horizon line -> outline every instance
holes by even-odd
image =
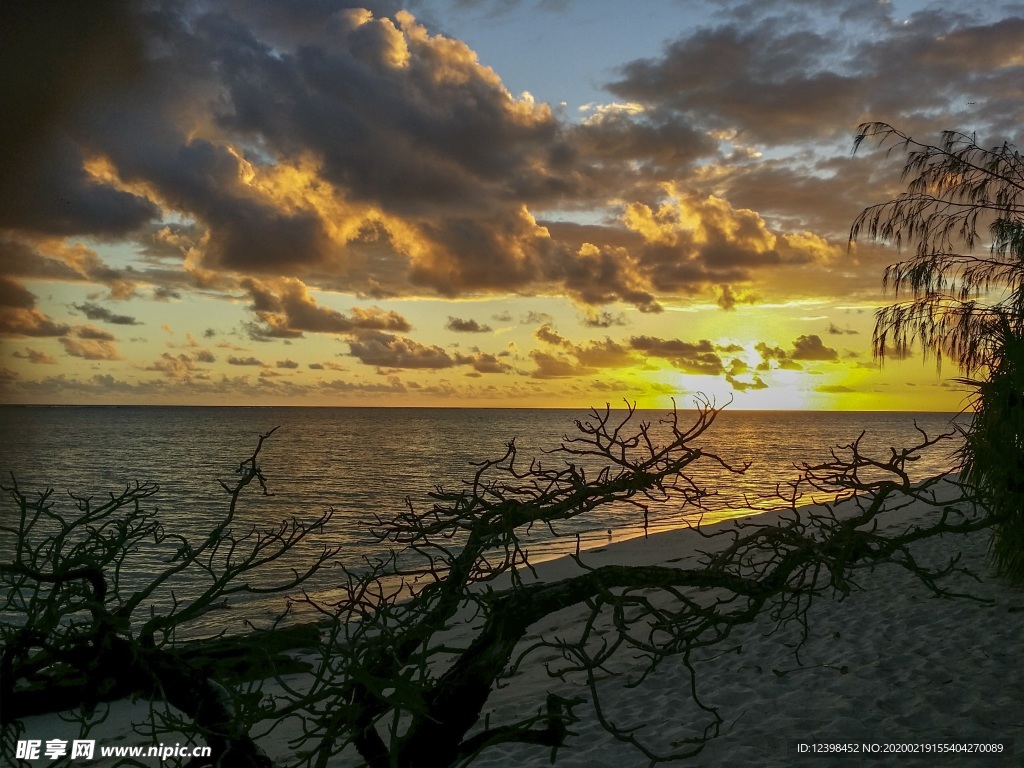
[[[423,405],[373,405],[271,404],[135,403],[0,403],[0,407],[19,408],[221,408],[244,409],[279,408],[333,409],[432,410],[509,410],[544,410],[557,411],[604,410],[604,406],[483,406]],[[950,410],[850,409],[788,408],[736,408],[727,405],[714,408],[721,412],[768,413],[893,413],[970,414],[965,410]],[[669,407],[635,407],[636,411],[671,411]],[[610,403],[604,403],[611,411],[629,410],[621,405],[612,407]],[[678,407],[674,410],[685,411],[697,411],[696,407]]]

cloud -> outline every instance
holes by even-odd
[[[477,352],[470,354],[455,353],[450,354],[439,346],[423,344],[409,338],[376,331],[367,331],[359,334],[349,342],[350,354],[366,365],[372,365],[382,370],[399,369],[441,370],[458,366],[468,366],[478,373],[507,373],[512,367],[501,361],[493,354]]]
[[[17,111],[18,120],[4,120],[0,132],[0,145],[5,149],[5,160],[0,171],[0,226],[14,226],[52,232],[85,232],[110,235],[130,231],[156,214],[156,207],[145,198],[97,184],[82,168],[79,143],[60,129],[81,115],[82,108],[108,88],[130,82],[142,65],[143,45],[127,3],[108,2],[86,5],[74,3],[62,5],[59,12],[44,4],[27,3],[5,8],[3,25],[18,32],[7,37],[0,55],[0,68],[6,73],[0,88],[0,100]]]
[[[820,385],[815,387],[815,391],[824,393],[835,394],[850,393],[858,391],[845,385]]]
[[[229,356],[226,361],[228,364],[238,366],[257,366],[264,367],[265,363],[253,356],[245,357],[244,358],[237,356]]]
[[[667,338],[654,317],[620,313],[628,306],[650,314],[714,302],[724,310],[781,296],[877,296],[880,269],[893,255],[883,246],[844,247],[849,220],[882,189],[895,188],[899,164],[848,153],[851,129],[859,120],[883,116],[924,137],[937,126],[968,125],[981,136],[1018,133],[1020,57],[1024,20],[986,6],[968,12],[935,6],[896,20],[891,4],[866,2],[728,2],[647,58],[627,63],[585,113],[569,113],[511,91],[468,45],[429,28],[389,0],[361,10],[345,0],[300,0],[285,4],[212,0],[151,8],[116,2],[54,18],[27,7],[17,37],[0,51],[1,94],[19,116],[0,127],[7,161],[0,168],[0,336],[18,338],[19,361],[34,362],[24,339],[58,337],[68,355],[119,360],[115,336],[92,326],[76,326],[75,314],[107,328],[170,320],[182,332],[189,327],[180,306],[164,318],[118,308],[112,299],[175,300],[200,296],[240,308],[250,339],[274,343],[322,333],[344,339],[355,359],[383,370],[413,368],[501,375],[512,361],[539,377],[580,376],[661,359],[685,371],[723,375],[737,388],[759,387],[764,370],[838,360],[838,352],[813,335],[759,345],[760,365],[744,370],[721,345]],[[548,329],[530,358],[432,346],[400,312],[350,304],[424,296],[536,296],[538,308],[568,297],[584,328],[621,327],[627,316],[648,336],[580,341]],[[170,371],[198,379],[214,353],[181,345],[154,363],[150,378],[170,387]],[[230,360],[285,372],[284,351],[254,357],[236,347]],[[482,334],[492,328],[481,320],[449,317],[449,331]],[[510,304],[494,321],[508,323],[526,313]],[[524,320],[533,327],[554,321],[539,314]],[[237,318],[218,330],[237,333]]]
[[[791,359],[791,353],[778,346],[772,346],[764,342],[759,342],[755,344],[755,349],[762,358],[762,362],[757,366],[757,370],[762,371],[766,371],[771,369],[771,362],[775,362],[777,366],[783,369],[796,370],[802,370],[802,366]]]
[[[385,368],[406,369],[444,369],[456,365],[456,361],[443,349],[435,345],[425,345],[408,338],[377,331],[369,331],[361,334],[349,342],[350,354],[360,360],[363,364]]]
[[[11,353],[13,357],[26,360],[30,363],[37,364],[57,364],[57,359],[46,353],[26,346],[25,351],[17,350]]]
[[[69,326],[56,323],[36,307],[36,297],[21,284],[7,277],[0,276],[0,336],[19,336],[44,337],[65,336],[70,330]]]
[[[627,228],[642,236],[644,243],[638,258],[639,267],[656,289],[666,292],[694,292],[708,283],[728,284],[750,280],[753,269],[773,267],[784,262],[777,248],[777,237],[769,229],[760,215],[753,211],[733,208],[726,200],[712,195],[702,199],[695,195],[679,193],[654,208],[644,203],[632,203],[626,207],[623,222]]]
[[[289,359],[278,361],[276,363],[276,368],[281,369],[296,369],[300,366],[298,363]]]
[[[669,44],[660,58],[633,61],[622,67],[622,77],[607,87],[614,95],[647,104],[656,104],[690,116],[712,129],[734,129],[738,126],[762,142],[781,143],[794,138],[821,135],[850,115],[866,94],[866,87],[855,75],[835,72],[821,66],[835,50],[834,37],[802,28],[788,29],[771,19],[761,22],[705,28]],[[818,114],[817,121],[807,121],[807,114]]]
[[[148,371],[162,372],[167,378],[185,380],[189,379],[201,369],[195,364],[201,360],[184,353],[174,355],[168,352],[163,352],[160,358],[144,369]]]
[[[794,340],[792,349],[788,350],[762,342],[755,344],[756,351],[760,354],[762,361],[758,366],[758,370],[764,371],[770,369],[773,361],[779,368],[801,371],[802,367],[799,361],[833,362],[839,360],[839,353],[835,349],[825,346],[820,337],[812,334],[800,336]]]
[[[122,359],[115,342],[115,337],[111,334],[89,325],[76,327],[70,335],[60,337],[59,341],[68,355],[89,360],[105,360],[112,361]]]
[[[562,277],[567,292],[580,303],[587,305],[604,305],[620,300],[634,305],[643,312],[657,313],[663,310],[651,291],[648,279],[637,260],[627,249],[613,246],[599,246],[586,241],[574,252],[564,258],[562,266]]]
[[[759,390],[768,388],[768,384],[763,381],[757,373],[752,373],[749,368],[746,362],[738,358],[734,358],[730,362],[725,372],[725,380],[737,391]]]
[[[125,325],[137,325],[141,324],[134,318],[130,316],[116,314],[106,308],[91,302],[87,302],[82,304],[73,304],[72,306],[83,313],[90,319],[104,321],[112,324]]]
[[[483,374],[494,373],[498,374],[507,373],[512,370],[510,365],[498,359],[498,357],[489,353],[478,353],[470,355],[456,355],[455,359],[458,364],[471,366],[477,374]]]
[[[336,392],[343,392],[347,394],[406,393],[407,389],[406,385],[396,376],[390,376],[386,383],[376,382],[349,381],[339,379],[320,382],[318,386],[321,389]]]
[[[143,242],[148,260],[182,259],[183,277],[152,271],[153,297],[176,298],[186,282],[205,287],[222,284],[223,272],[265,281],[277,275],[366,296],[529,292],[560,285],[578,301],[592,306],[621,300],[652,312],[659,308],[650,283],[665,259],[638,271],[624,254],[601,242],[590,251],[558,241],[529,211],[571,199],[603,201],[630,185],[649,189],[653,177],[677,177],[715,148],[704,131],[692,128],[672,113],[601,108],[582,125],[572,125],[527,95],[516,98],[465,43],[430,32],[407,12],[389,6],[333,12],[314,2],[293,3],[286,14],[255,6],[216,2],[192,11],[186,24],[171,11],[159,16],[124,13],[117,18],[140,53],[159,47],[160,56],[131,61],[135,76],[53,115],[54,134],[43,141],[50,166],[32,168],[32,179],[46,199],[61,199],[68,215],[34,201],[26,212],[12,208],[7,226],[23,235],[118,234]],[[267,338],[287,338],[303,324],[280,310],[264,309],[272,318],[253,331]],[[339,323],[321,313],[308,331]],[[161,221],[169,211],[186,223]],[[405,332],[396,322],[378,329]],[[123,282],[117,290],[123,298],[132,287]]]
[[[838,360],[838,352],[834,349],[825,347],[820,337],[816,335],[802,335],[794,341],[794,348],[790,356],[793,360],[814,361],[833,361]]]
[[[588,312],[583,319],[583,323],[586,327],[601,328],[608,328],[614,326],[626,326],[628,323],[623,313],[612,314],[606,310]]]
[[[727,284],[716,287],[716,291],[717,297],[716,302],[721,309],[728,311],[734,310],[737,304],[755,304],[758,300],[756,294],[744,291],[736,292],[730,285]]]
[[[492,331],[490,326],[486,325],[482,325],[477,321],[473,319],[462,319],[451,316],[448,316],[448,321],[445,326],[448,330],[457,332],[474,333],[483,333]]]
[[[111,333],[87,324],[79,327],[75,329],[75,334],[78,338],[110,342],[115,341],[115,337]]]
[[[596,374],[598,369],[583,365],[577,360],[572,359],[564,355],[554,354],[537,349],[533,349],[529,354],[535,365],[534,369],[531,373],[532,377],[541,379],[562,378]]]
[[[253,299],[250,308],[261,323],[250,329],[250,335],[259,339],[303,337],[304,332],[321,333],[348,334],[363,330],[408,331],[411,327],[407,320],[394,311],[384,311],[377,308],[367,309],[356,307],[346,314],[318,305],[314,298],[309,295],[307,287],[298,279],[282,278],[271,283],[245,277],[241,283]]]
[[[717,375],[725,373],[725,368],[721,357],[717,354],[715,345],[705,339],[695,343],[685,342],[678,339],[664,339],[647,336],[635,336],[630,339],[630,347],[648,356],[664,358],[681,371],[692,374]]]
[[[520,323],[526,325],[531,325],[539,323],[550,323],[554,321],[554,317],[546,312],[537,311],[531,310],[521,317]]]

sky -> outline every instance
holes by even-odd
[[[880,120],[926,142],[948,128],[976,136],[982,145],[1016,142],[1024,110],[1024,10],[1020,3],[877,0],[417,0],[362,3],[339,0],[150,0],[7,4],[2,9],[0,167],[0,401],[7,403],[503,407],[584,407],[629,401],[649,408],[690,404],[697,392],[738,409],[960,410],[966,393],[918,349],[905,360],[872,357],[874,310],[895,299],[882,288],[882,270],[901,256],[888,243],[848,242],[851,223],[864,208],[899,193],[902,156],[868,144],[851,152],[858,124]]]

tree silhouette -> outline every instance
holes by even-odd
[[[991,552],[998,572],[1024,585],[1024,160],[1011,143],[984,149],[973,136],[945,131],[937,144],[922,143],[885,123],[861,124],[854,142],[855,151],[868,139],[906,155],[901,177],[908,189],[889,201],[866,208],[853,223],[850,234],[851,243],[863,235],[914,251],[910,257],[886,268],[883,283],[898,301],[877,311],[873,341],[875,354],[881,360],[891,347],[903,356],[915,340],[940,364],[945,356],[963,369],[965,378],[957,380],[973,389],[974,420],[964,436],[963,476],[985,492],[997,521]]]
[[[576,518],[618,504],[646,518],[653,505],[674,505],[680,514],[708,509],[715,495],[694,479],[701,464],[740,472],[701,443],[720,411],[702,400],[691,422],[673,410],[659,424],[640,421],[634,409],[593,411],[556,450],[524,461],[512,440],[501,457],[480,462],[462,488],[437,488],[425,510],[415,504],[375,520],[380,556],[358,571],[340,568],[333,599],[304,597],[320,613],[311,668],[296,678],[266,664],[264,682],[245,682],[197,662],[176,633],[229,593],[298,589],[337,553],[326,548],[282,582],[264,583],[256,569],[289,553],[329,521],[330,512],[305,525],[294,521],[268,531],[240,528],[235,515],[241,491],[255,479],[267,490],[257,459],[263,437],[234,484],[223,484],[229,498],[227,517],[197,543],[165,533],[156,513],[144,507],[156,488],[138,484],[98,505],[79,496],[75,513],[60,514],[47,492],[31,499],[14,484],[4,488],[18,515],[4,531],[17,539],[14,561],[0,568],[1,608],[16,621],[0,623],[4,732],[1,753],[13,763],[13,747],[32,687],[61,691],[60,707],[77,706],[85,734],[98,701],[127,694],[172,705],[179,714],[149,708],[154,744],[173,732],[212,746],[212,756],[188,764],[248,768],[273,764],[259,744],[261,735],[275,725],[290,733],[289,752],[275,764],[313,768],[331,766],[342,752],[355,750],[366,765],[418,768],[469,764],[485,748],[516,742],[550,750],[553,760],[585,708],[617,739],[630,743],[650,762],[690,757],[718,733],[723,717],[700,699],[696,661],[727,639],[734,628],[767,614],[776,628],[795,625],[807,639],[807,612],[812,600],[853,591],[855,568],[883,561],[905,566],[937,593],[958,562],[924,566],[914,559],[912,544],[930,536],[979,530],[992,522],[969,489],[940,476],[913,481],[907,469],[926,450],[951,437],[921,435],[917,444],[874,459],[855,440],[764,495],[780,518],[696,529],[703,551],[696,563],[587,566],[585,554],[576,554],[577,573],[558,580],[538,580],[524,538],[535,527],[557,534]],[[606,680],[630,669],[630,685],[639,685],[672,662],[689,674],[690,736],[664,745],[650,729],[622,728],[608,710]],[[548,685],[534,705],[499,719],[483,714],[492,693],[535,664],[546,670]],[[165,610],[137,615],[155,589],[188,568],[207,576],[205,588]],[[126,584],[121,566],[149,544],[173,543],[159,550],[148,583]],[[893,527],[891,517],[916,501],[932,509],[926,519]],[[555,631],[543,629],[545,621],[570,609],[575,619]]]
[[[11,563],[0,563],[0,612],[8,619],[0,623],[0,722],[3,726],[0,756],[15,765],[15,742],[23,717],[45,711],[80,710],[84,735],[98,704],[130,695],[167,703],[181,714],[150,709],[149,735],[159,744],[161,734],[182,731],[207,742],[217,763],[228,768],[264,768],[271,764],[249,733],[256,716],[237,690],[232,694],[207,668],[213,657],[270,659],[274,645],[259,637],[245,639],[254,652],[247,654],[234,642],[221,643],[213,655],[195,651],[179,636],[182,631],[202,624],[203,616],[230,596],[255,592],[280,593],[296,589],[336,555],[337,548],[323,548],[284,578],[271,583],[251,578],[253,573],[289,556],[304,540],[322,529],[333,514],[328,510],[310,523],[294,519],[264,530],[241,525],[236,517],[241,492],[254,480],[270,494],[256,459],[270,432],[260,437],[254,453],[239,465],[237,482],[221,484],[228,497],[226,512],[205,536],[191,538],[166,531],[156,510],[144,506],[159,491],[156,485],[136,483],[103,500],[72,494],[73,512],[56,510],[52,490],[30,496],[14,482],[0,487],[16,512],[3,518],[0,532],[15,544]],[[142,559],[150,576],[141,584],[126,574]],[[317,645],[317,636],[292,630],[289,641]],[[194,580],[194,594],[179,596],[184,576]],[[162,590],[170,592],[170,602],[159,606],[151,599]]]
[[[423,768],[469,764],[481,750],[511,741],[549,747],[554,758],[584,706],[618,739],[631,743],[651,762],[693,756],[718,732],[721,716],[701,702],[694,660],[701,650],[718,646],[738,627],[767,612],[778,628],[796,622],[806,634],[806,612],[815,596],[849,593],[853,567],[882,560],[900,562],[936,591],[953,564],[933,571],[916,563],[908,546],[922,537],[981,529],[990,521],[964,489],[936,477],[913,483],[907,468],[923,452],[949,436],[928,438],[879,460],[862,453],[859,440],[833,452],[828,462],[804,466],[801,478],[768,494],[783,517],[780,523],[749,522],[705,530],[707,553],[695,567],[610,565],[592,568],[578,555],[579,574],[557,581],[531,581],[525,577],[531,566],[521,538],[535,525],[557,530],[572,519],[609,504],[629,504],[645,515],[650,505],[670,503],[698,513],[714,496],[692,479],[701,462],[729,468],[724,459],[701,448],[700,441],[719,411],[703,402],[692,424],[684,426],[674,411],[659,426],[637,421],[635,412],[592,411],[589,420],[577,422],[578,433],[541,460],[521,461],[513,441],[502,458],[482,462],[463,489],[437,489],[432,507],[423,510],[410,503],[404,513],[378,521],[381,546],[395,553],[361,574],[350,574],[346,594],[324,611],[334,629],[305,702],[283,709],[306,724],[300,746],[310,766],[328,766],[332,756],[353,745],[370,767]],[[665,746],[648,729],[622,729],[606,713],[602,681],[628,665],[638,685],[674,658],[688,670],[694,718],[691,737]],[[482,715],[490,695],[530,665],[544,664],[552,683],[534,710],[498,723]],[[891,514],[915,500],[937,508],[927,525],[882,532]],[[536,630],[546,617],[576,609],[575,630],[547,634]],[[581,684],[588,698],[563,693],[568,677]],[[826,502],[813,510],[801,509],[811,495]],[[418,555],[416,563],[403,565],[400,553]]]

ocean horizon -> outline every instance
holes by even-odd
[[[0,406],[0,477],[17,479],[20,488],[32,492],[53,488],[52,503],[69,515],[76,509],[66,492],[103,499],[136,481],[159,484],[160,491],[146,503],[157,510],[167,531],[198,536],[216,526],[228,501],[219,481],[231,482],[240,462],[252,455],[259,436],[277,428],[261,449],[259,462],[273,496],[264,496],[252,485],[242,495],[237,519],[239,526],[269,526],[291,517],[309,521],[331,508],[335,515],[318,541],[342,548],[337,560],[352,569],[384,554],[371,533],[374,521],[412,507],[427,511],[437,486],[453,489],[472,476],[474,462],[501,457],[513,438],[524,467],[533,457],[543,462],[561,461],[552,451],[575,432],[574,420],[587,420],[590,411],[579,409],[386,408],[293,406]],[[796,478],[800,464],[826,461],[831,449],[860,439],[863,449],[886,459],[890,448],[914,445],[922,429],[929,435],[952,432],[968,423],[965,416],[941,412],[745,411],[725,409],[697,444],[736,466],[751,462],[745,474],[735,474],[715,465],[692,465],[688,476],[718,495],[709,500],[714,515],[733,518],[771,506],[770,492]],[[556,527],[559,537],[537,531],[524,538],[532,557],[541,560],[608,543],[610,529],[615,540],[694,523],[703,513],[677,504],[652,505],[647,520],[633,507],[605,507]],[[939,473],[955,467],[955,439],[928,452],[912,466],[916,477]],[[139,556],[125,567],[123,577],[143,579],[153,568]],[[664,410],[636,411],[634,422],[651,422],[655,439]],[[14,507],[6,497],[0,507],[0,522],[10,526]],[[255,614],[270,617],[281,607],[256,601]],[[331,589],[326,572],[311,591],[326,595]],[[233,612],[223,621],[255,617],[252,610]],[[0,554],[9,554],[12,542],[0,543]],[[682,424],[695,412],[679,409]],[[617,422],[626,412],[612,409]]]

